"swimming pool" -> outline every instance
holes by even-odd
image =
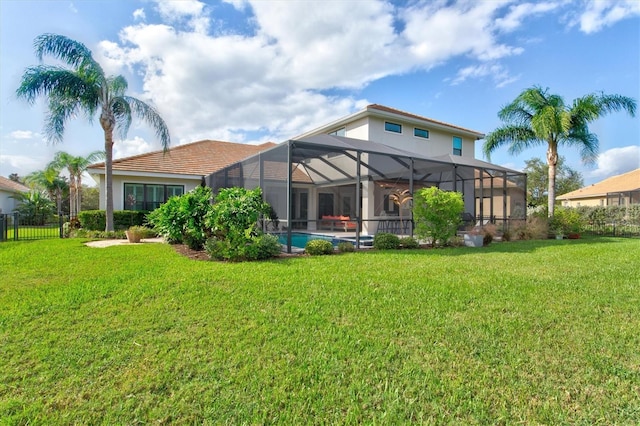
[[[298,232],[292,232],[291,239],[291,243],[292,247],[304,249],[308,241],[313,240],[318,240],[318,239],[330,241],[335,247],[341,242],[350,242],[355,245],[355,237],[343,237],[339,238],[329,235],[304,233]],[[373,236],[360,236],[360,246],[371,246],[373,241]],[[279,234],[278,237],[280,244],[287,246],[287,233],[283,234]]]

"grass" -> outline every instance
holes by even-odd
[[[306,424],[417,423],[476,424],[640,424],[640,246],[637,240],[599,239],[494,243],[490,247],[359,253],[236,264],[193,261],[180,256],[169,245],[149,244],[98,249],[85,247],[79,239],[0,243],[0,423],[15,424],[252,423]]]

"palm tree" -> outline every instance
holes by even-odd
[[[64,192],[69,188],[68,184],[65,178],[59,175],[60,169],[53,167],[47,167],[46,169],[33,172],[25,177],[25,183],[32,189],[40,189],[46,191],[51,201],[56,203],[58,215],[62,214],[62,201]]]
[[[74,219],[81,210],[82,186],[82,175],[86,170],[90,164],[105,157],[104,151],[94,151],[85,157],[79,156],[75,156],[61,151],[56,153],[53,160],[48,166],[60,169],[65,168],[69,171],[70,203],[70,217]]]
[[[591,94],[575,99],[571,106],[566,105],[562,97],[548,93],[548,89],[535,86],[525,90],[511,103],[502,108],[497,115],[506,124],[487,135],[483,149],[486,157],[490,159],[490,154],[502,145],[509,144],[509,154],[516,155],[529,147],[547,144],[548,182],[548,214],[550,218],[554,215],[556,167],[558,162],[558,147],[562,145],[579,147],[583,162],[592,163],[596,160],[599,149],[597,136],[589,131],[588,124],[608,113],[622,110],[626,110],[631,116],[635,116],[636,103],[634,99],[619,95]]]
[[[112,182],[113,134],[115,129],[122,138],[126,137],[133,115],[147,122],[154,130],[166,151],[170,143],[169,131],[163,119],[154,108],[139,99],[125,95],[128,86],[124,76],[106,76],[101,66],[94,59],[90,50],[81,43],[60,35],[52,34],[43,34],[35,38],[34,46],[37,57],[41,60],[46,54],[65,63],[69,68],[47,65],[39,65],[27,68],[23,74],[21,83],[16,92],[17,96],[33,104],[40,94],[48,98],[49,109],[44,130],[48,140],[52,142],[61,142],[63,137],[65,122],[81,111],[91,118],[99,112],[99,121],[104,133],[105,154],[106,196],[106,231],[113,231],[113,186]]]

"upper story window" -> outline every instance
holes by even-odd
[[[416,128],[414,128],[414,136],[417,137],[428,139],[429,137],[429,131],[424,129]]]
[[[402,133],[402,125],[400,124],[389,122],[385,122],[384,127],[385,131],[396,133]]]
[[[335,130],[329,133],[329,135],[340,136],[345,137],[346,135],[346,127],[342,127],[342,128]]]
[[[456,155],[461,156],[462,154],[462,138],[460,137],[454,136],[453,139],[453,155]]]

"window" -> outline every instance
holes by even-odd
[[[461,156],[462,154],[462,138],[460,137],[454,136],[453,139],[453,155],[456,155]]]
[[[386,122],[385,123],[385,128],[384,126],[385,131],[396,133],[402,133],[402,125],[396,123]]]
[[[414,128],[414,136],[417,137],[428,139],[429,137],[429,131],[424,129],[416,128]]]
[[[344,137],[346,136],[346,128],[344,127],[341,128],[336,130],[329,133],[329,135],[339,136]]]
[[[141,184],[124,183],[124,209],[127,210],[150,211],[155,209],[165,202],[169,198],[173,196],[178,196],[184,194],[184,185]]]

